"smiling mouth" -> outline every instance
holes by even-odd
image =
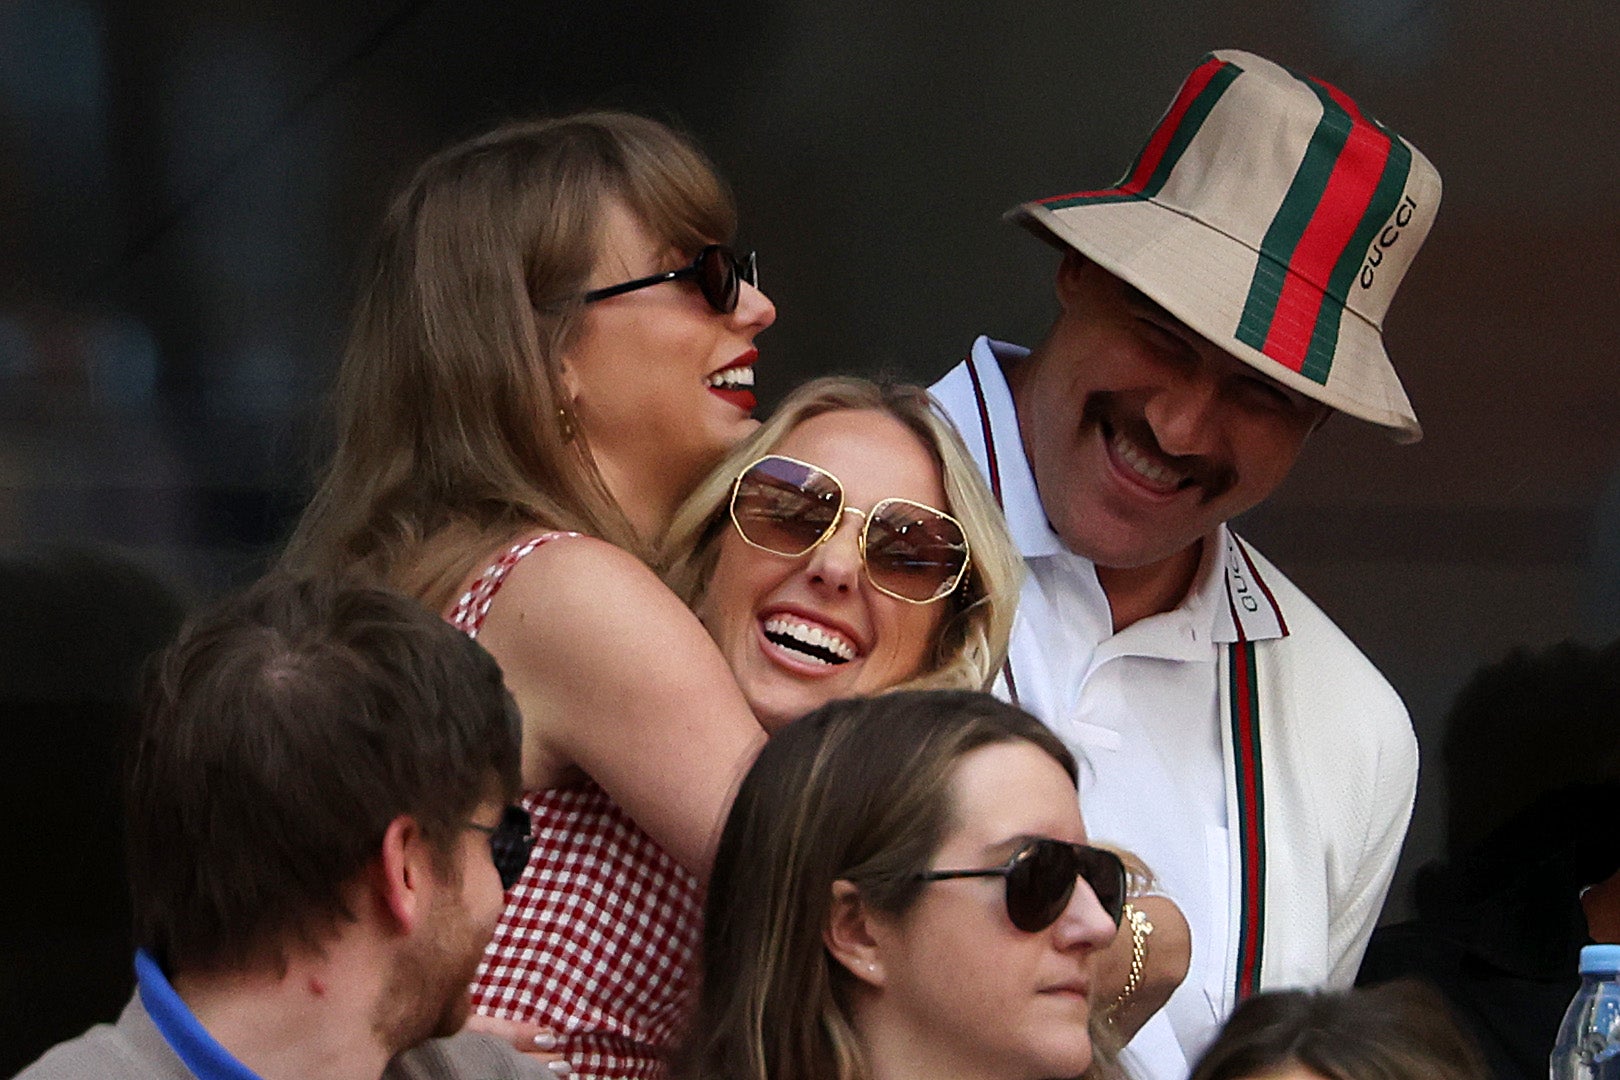
[[[1148,451],[1120,431],[1105,428],[1104,434],[1108,439],[1114,458],[1126,467],[1138,480],[1151,489],[1168,495],[1191,485],[1195,482],[1190,475],[1172,469],[1150,456]]]
[[[856,657],[856,651],[853,645],[841,635],[788,616],[777,615],[766,619],[762,627],[766,638],[779,647],[796,654],[809,662],[831,666],[845,664]]]
[[[1228,492],[1236,482],[1237,476],[1230,467],[1201,455],[1171,456],[1162,450],[1145,420],[1130,412],[1111,392],[1096,392],[1086,403],[1082,412],[1082,423],[1094,426],[1101,437],[1109,459],[1126,477],[1148,492],[1167,497],[1195,487],[1200,490],[1199,502],[1204,505]]]
[[[754,369],[750,366],[724,368],[711,374],[707,377],[707,384],[710,388],[725,390],[743,390],[752,388],[755,384]]]

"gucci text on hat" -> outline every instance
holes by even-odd
[[[1206,57],[1187,79],[1126,177],[1112,188],[1061,195],[1024,204],[1007,215],[1062,246],[1072,248],[1139,289],[1199,334],[1283,384],[1387,430],[1401,442],[1419,439],[1422,431],[1384,348],[1381,327],[1393,295],[1431,226],[1441,195],[1440,175],[1417,148],[1364,112],[1346,94],[1324,81],[1289,71],[1257,55],[1221,50]]]

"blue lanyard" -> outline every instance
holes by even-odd
[[[137,950],[134,963],[139,995],[143,1006],[161,1035],[188,1069],[200,1080],[262,1080],[258,1075],[244,1065],[210,1035],[176,992],[155,960],[144,950]]]

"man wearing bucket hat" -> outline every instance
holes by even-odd
[[[1431,225],[1441,191],[1437,172],[1419,152],[1334,87],[1241,51],[1209,55],[1188,78],[1127,176],[1115,187],[1027,202],[1008,215],[1065,253],[1055,281],[1061,314],[1034,351],[984,339],[934,388],[1000,498],[1029,568],[1002,690],[1050,724],[1089,763],[1081,794],[1092,834],[1139,852],[1188,917],[1194,945],[1187,978],[1126,1052],[1137,1075],[1182,1077],[1232,1007],[1256,990],[1295,985],[1349,986],[1383,902],[1412,807],[1417,750],[1405,709],[1391,687],[1321,611],[1225,524],[1269,495],[1287,474],[1309,433],[1335,409],[1381,427],[1399,441],[1416,441],[1421,430],[1382,345],[1381,324],[1394,292]],[[1135,952],[1152,950],[1148,927],[1132,923]]]

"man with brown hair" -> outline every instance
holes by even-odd
[[[130,757],[126,797],[129,870],[135,919],[137,992],[118,1020],[55,1048],[20,1075],[28,1080],[128,1074],[172,1080],[364,1080],[476,1076],[477,1080],[553,1075],[487,1036],[454,1036],[467,1016],[469,982],[503,905],[503,885],[522,865],[531,843],[526,812],[508,806],[519,786],[517,718],[496,665],[480,648],[408,599],[375,589],[273,577],[191,622],[152,671]]]
[[[1417,750],[1404,707],[1385,680],[1319,609],[1226,525],[1267,497],[1287,475],[1311,431],[1338,410],[1411,442],[1421,431],[1382,344],[1382,318],[1439,204],[1440,177],[1418,151],[1333,86],[1244,52],[1208,55],[1188,78],[1129,173],[1117,186],[1027,202],[1010,215],[1064,253],[1055,284],[1061,313],[1034,351],[984,339],[934,389],[991,481],[1029,568],[1002,688],[1061,735],[1086,765],[1080,800],[1093,835],[1139,853],[1187,916],[1194,947],[1187,979],[1128,1049],[1127,1061],[1140,1076],[1182,1077],[1234,1005],[1260,988],[1350,983],[1380,909],[1412,809]],[[1138,919],[1127,925],[1136,955],[1152,951],[1151,926]],[[1129,990],[1113,1008],[1133,1008]]]

